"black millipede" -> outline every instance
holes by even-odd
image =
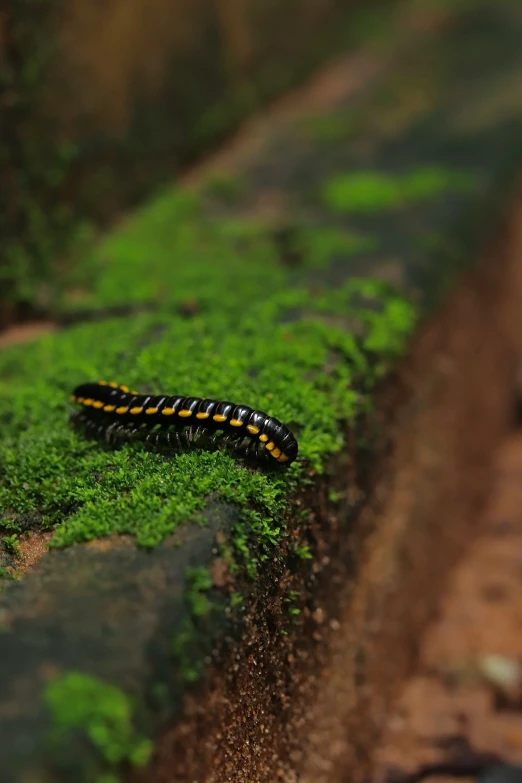
[[[70,399],[81,406],[81,410],[74,412],[70,418],[71,425],[83,427],[86,433],[111,445],[128,441],[141,440],[156,448],[178,449],[209,445],[212,449],[219,445],[229,446],[246,458],[252,456],[258,460],[270,457],[278,463],[291,464],[298,456],[298,443],[290,429],[275,418],[245,405],[238,405],[232,402],[192,397],[140,394],[114,382],[100,381],[96,383],[85,383],[75,388]]]

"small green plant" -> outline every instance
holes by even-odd
[[[299,593],[295,590],[289,590],[286,595],[284,599],[284,603],[287,604],[287,615],[291,618],[293,625],[297,624],[299,616],[301,615],[301,609],[294,605],[299,598]]]
[[[183,682],[190,683],[197,681],[202,672],[204,664],[202,658],[194,653],[197,644],[198,634],[198,618],[205,618],[214,610],[219,609],[219,605],[209,599],[207,593],[213,586],[211,573],[208,568],[202,567],[186,569],[187,593],[187,598],[189,606],[189,610],[181,622],[181,628],[172,640],[172,651],[175,657],[178,675]]]
[[[10,534],[12,535],[7,535],[2,538],[2,544],[6,552],[12,555],[17,558],[21,556],[21,550],[19,542],[19,538],[17,534]]]
[[[182,629],[173,637],[171,647],[176,663],[176,669],[180,680],[188,684],[195,682],[199,679],[203,670],[203,663],[201,659],[194,656],[192,650],[194,642],[197,637],[197,633],[192,617],[186,617],[183,621]]]
[[[60,747],[68,745],[71,732],[82,732],[99,754],[105,765],[107,774],[116,774],[123,762],[138,767],[144,766],[149,760],[152,750],[152,744],[150,740],[140,736],[133,726],[133,710],[129,697],[118,687],[81,672],[69,671],[49,682],[44,691],[43,698],[52,718],[52,741]]]
[[[233,592],[230,596],[230,606],[233,608],[237,607],[243,604],[244,599],[242,595],[238,592]]]
[[[186,576],[189,587],[189,600],[192,614],[196,617],[205,616],[212,610],[212,603],[206,594],[212,587],[212,580],[211,575],[208,569],[203,566],[198,568],[191,568],[187,569]]]
[[[296,547],[295,552],[296,556],[303,560],[313,559],[313,556],[310,550],[309,544],[305,542],[301,544]]]

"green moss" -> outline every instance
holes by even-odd
[[[105,776],[97,780],[110,779],[110,775],[116,774],[124,762],[136,767],[143,766],[149,761],[153,743],[139,735],[133,725],[133,710],[129,697],[120,689],[113,685],[81,672],[70,671],[48,682],[45,688],[43,698],[51,717],[52,728],[51,739],[57,753],[68,747],[75,737],[79,736],[87,740],[96,750],[106,769]],[[118,780],[117,776],[112,778]]]
[[[336,257],[345,259],[358,255],[362,255],[374,252],[379,249],[379,240],[376,236],[372,236],[353,231],[341,230],[323,226],[320,230],[312,228],[302,229],[298,237],[298,241],[303,248],[303,267],[310,269],[325,269]]]
[[[242,605],[244,600],[243,596],[238,592],[233,592],[230,596],[230,604],[231,608],[235,608]]]
[[[323,201],[330,209],[341,212],[349,211],[354,212],[371,212],[396,207],[402,202],[400,183],[393,178],[377,172],[364,172],[359,174],[341,175],[333,178],[324,185],[322,192]]]
[[[406,204],[431,198],[449,191],[468,191],[474,184],[473,174],[437,166],[428,166],[419,168],[402,176],[393,176],[371,171],[336,176],[328,181],[322,188],[321,197],[326,206],[335,212],[369,213],[400,208]]]
[[[421,167],[409,173],[402,178],[402,192],[404,200],[412,202],[436,196],[450,191],[457,192],[467,192],[475,186],[475,177],[467,172],[439,166]]]
[[[0,353],[0,419],[4,431],[0,446],[0,529],[15,534],[34,516],[40,527],[54,528],[53,546],[64,546],[116,533],[132,534],[141,546],[153,546],[203,510],[209,496],[238,506],[242,513],[231,535],[236,557],[245,561],[251,576],[281,537],[284,517],[295,491],[312,471],[320,472],[328,458],[343,446],[339,421],[350,421],[360,410],[372,385],[402,352],[415,323],[415,310],[400,294],[376,282],[355,279],[335,289],[320,292],[309,287],[305,276],[296,288],[291,271],[282,265],[272,239],[257,225],[240,221],[209,219],[196,195],[177,189],[168,190],[107,239],[90,255],[91,292],[80,303],[108,307],[135,303],[137,314],[82,325],[42,337],[33,344],[12,347]],[[282,472],[252,471],[230,454],[199,451],[174,454],[168,459],[133,444],[112,452],[72,431],[67,422],[70,392],[79,382],[97,378],[115,379],[149,393],[170,392],[235,400],[256,407],[287,422],[298,434],[301,461]],[[330,260],[375,248],[375,239],[346,232],[307,227],[299,236],[308,254],[305,265],[326,268]],[[178,314],[185,301],[194,303],[190,317]],[[138,310],[147,301],[155,304],[152,312]],[[358,324],[358,339],[352,329]]]
[[[192,618],[186,616],[182,621],[182,629],[175,636],[172,641],[172,652],[175,662],[177,675],[181,681],[188,684],[196,682],[200,677],[203,671],[204,665],[200,656],[194,655],[193,651],[195,642],[198,637],[198,633]]]
[[[189,599],[192,615],[198,617],[208,615],[212,609],[212,604],[206,593],[212,588],[212,579],[208,568],[202,567],[197,568],[191,568],[187,569],[186,576],[189,586]]]
[[[172,640],[172,651],[175,661],[176,671],[180,679],[187,684],[198,680],[204,668],[204,656],[200,648],[201,634],[200,621],[213,614],[213,619],[222,617],[225,609],[225,603],[211,600],[208,594],[213,587],[212,579],[209,569],[205,567],[186,568],[185,575],[187,585],[186,589],[187,611],[181,621],[181,627]],[[230,601],[231,608],[237,606],[242,602],[237,600]]]
[[[301,609],[296,604],[302,599],[296,590],[288,590],[283,600],[286,615],[292,625],[298,625],[300,621],[300,617],[302,613]]]
[[[2,541],[2,545],[5,551],[14,556],[18,558],[21,554],[18,535],[16,534],[12,534],[3,536]]]
[[[308,543],[302,543],[295,548],[295,553],[298,558],[302,560],[308,560],[314,558],[311,552],[310,547]]]
[[[277,319],[295,305],[313,307],[315,297],[302,291],[300,297],[284,295],[259,303],[243,316],[182,319],[144,315],[126,321],[116,320],[82,326],[60,335],[49,335],[33,345],[2,353],[3,383],[0,416],[10,424],[0,447],[4,471],[0,485],[3,527],[17,530],[19,516],[38,513],[45,525],[57,525],[54,545],[64,545],[117,532],[134,534],[141,545],[154,545],[203,506],[210,494],[249,509],[246,527],[268,543],[277,535],[274,526],[303,471],[299,463],[281,475],[249,471],[227,454],[200,452],[174,455],[170,461],[134,446],[110,452],[72,432],[67,425],[68,393],[83,378],[113,377],[150,391],[170,390],[246,401],[291,423],[298,431],[302,456],[320,471],[323,458],[342,447],[337,421],[350,418],[357,408],[359,394],[352,387],[353,373],[370,372],[370,364],[352,336],[340,328],[328,327],[320,320],[321,313],[345,312],[351,291],[341,289],[315,300],[316,318],[283,325]],[[381,313],[357,307],[357,314],[368,323],[367,349],[383,351],[383,363],[389,362],[406,339],[409,309],[399,296],[386,303]],[[240,549],[247,532],[238,531],[235,541]],[[332,351],[338,358],[332,366],[329,362]],[[9,364],[18,371],[10,377]]]

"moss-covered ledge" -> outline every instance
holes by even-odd
[[[500,303],[511,315],[522,294],[509,256],[498,258],[499,275],[471,266],[481,242],[493,231],[519,159],[522,112],[510,93],[499,106],[499,88],[516,82],[522,68],[519,36],[522,23],[516,2],[474,11],[421,52],[357,99],[320,115],[275,125],[261,150],[192,189],[168,189],[86,257],[74,304],[68,303],[69,328],[0,353],[0,509],[3,534],[0,655],[0,762],[8,783],[66,781],[109,783],[128,776],[157,781],[286,781],[314,765],[304,751],[314,740],[312,704],[319,705],[331,682],[329,652],[351,624],[362,632],[343,646],[353,668],[341,671],[353,686],[340,713],[366,715],[352,729],[344,760],[356,779],[363,766],[353,760],[371,752],[371,735],[407,659],[398,652],[412,643],[467,529],[444,515],[446,501],[467,489],[459,480],[466,465],[481,465],[501,430],[514,348],[496,314]],[[298,435],[302,460],[281,473],[252,470],[228,453],[197,451],[164,457],[133,446],[110,452],[69,430],[70,390],[79,382],[102,377],[150,392],[168,391],[243,401],[287,421]],[[389,498],[390,444],[404,465],[417,464],[415,449],[398,446],[417,432],[430,434],[419,460],[418,491],[399,524],[377,514]],[[379,620],[402,614],[402,624],[383,628],[383,638],[397,654],[397,667],[376,678],[371,662],[379,659]],[[49,534],[51,549],[25,576],[18,572],[34,542]],[[457,303],[447,304],[465,268],[471,276]],[[404,603],[410,586],[427,599],[413,610]],[[498,383],[496,395],[476,379],[484,373]],[[472,431],[465,437],[451,417],[459,413]],[[412,350],[410,376],[397,369]],[[379,569],[368,571],[371,552],[378,552]],[[383,688],[371,705],[367,688]],[[444,301],[447,309],[440,323],[436,314]],[[357,609],[343,608],[352,594]],[[432,414],[444,400],[446,413]]]

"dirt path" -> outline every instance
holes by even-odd
[[[467,746],[478,752],[497,754],[507,761],[522,763],[522,432],[518,431],[504,443],[497,456],[495,466],[495,488],[481,524],[483,530],[454,574],[441,607],[440,616],[427,633],[422,646],[418,672],[406,685],[393,713],[389,717],[386,734],[377,756],[377,781],[387,780],[392,770],[411,772],[426,764],[461,758]],[[451,780],[440,776],[430,781]]]

